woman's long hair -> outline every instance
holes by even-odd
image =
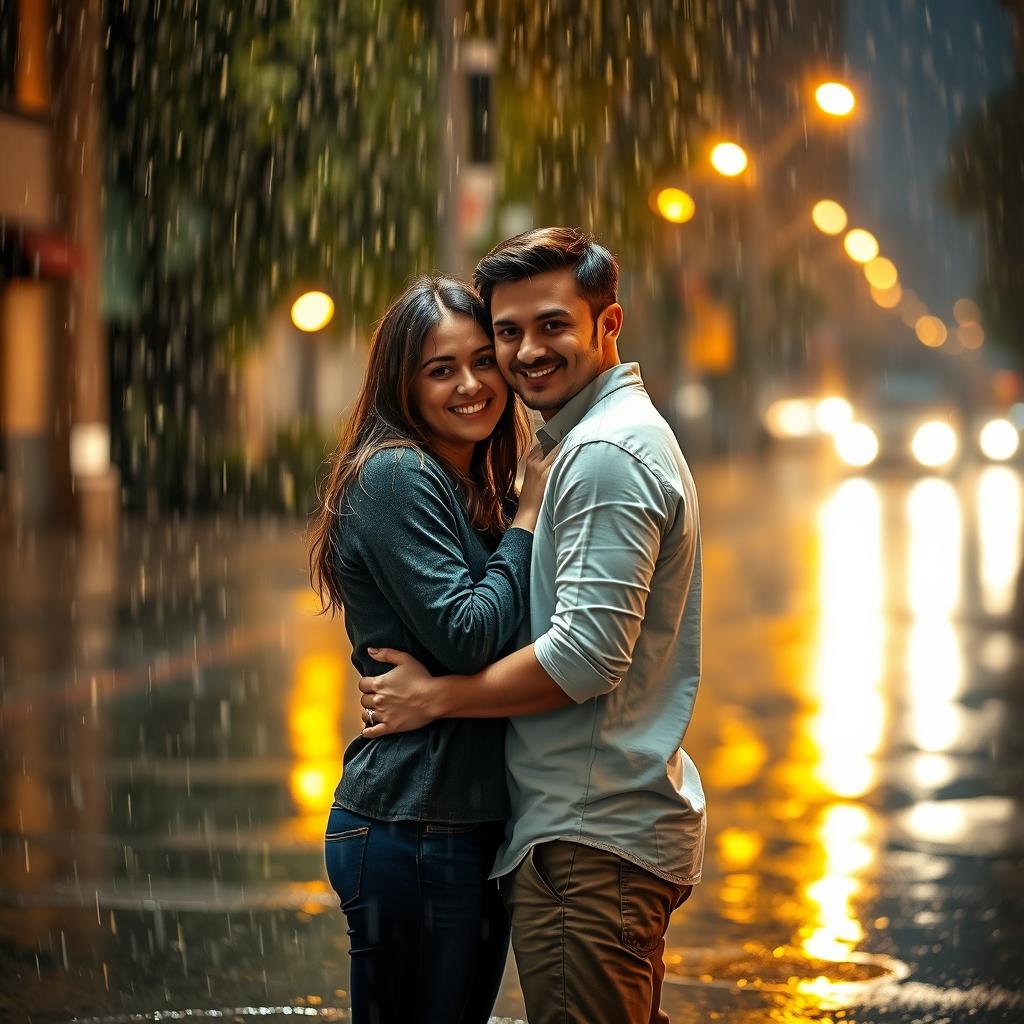
[[[463,316],[474,320],[488,338],[494,339],[490,319],[478,294],[462,281],[440,276],[422,276],[411,282],[386,311],[373,334],[364,382],[331,463],[328,480],[310,528],[309,560],[311,584],[320,597],[322,610],[333,613],[342,607],[342,592],[332,539],[343,515],[342,503],[347,488],[356,484],[368,460],[382,450],[404,447],[442,459],[432,444],[432,438],[412,400],[412,388],[429,334],[447,316]],[[484,532],[498,532],[509,525],[504,502],[513,490],[519,456],[530,436],[524,415],[510,390],[505,408],[492,435],[476,445],[468,475],[445,461],[446,468],[458,478],[472,526]]]

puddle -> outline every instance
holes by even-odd
[[[895,832],[907,841],[923,843],[946,852],[975,856],[998,857],[1024,854],[1024,818],[1017,803],[1009,798],[990,796],[985,797],[920,802],[894,815]]]
[[[341,1022],[350,1021],[350,1011],[345,1008],[329,1007],[289,1006],[254,1006],[213,1009],[171,1009],[140,1013],[71,1018],[68,1024],[157,1024],[168,1021],[213,1020],[244,1021],[249,1019],[270,1022],[280,1019],[303,1018],[314,1018],[322,1021]],[[519,1019],[504,1017],[492,1017],[488,1024],[527,1024]]]
[[[902,980],[909,972],[905,964],[893,958],[877,954],[852,952],[845,961],[837,962],[811,957],[796,947],[780,946],[770,949],[754,942],[740,946],[715,949],[669,949],[666,953],[666,983],[724,988],[740,991],[823,995],[858,994],[871,985]]]

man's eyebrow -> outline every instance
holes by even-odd
[[[572,313],[567,309],[556,307],[541,311],[534,318],[535,322],[547,319],[556,316],[571,317]],[[493,327],[502,326],[516,326],[517,322],[511,319],[497,319],[493,321]]]
[[[421,364],[421,369],[434,362],[454,362],[456,357],[451,354],[430,357]],[[475,350],[472,355],[477,355],[483,352],[493,351],[494,347],[493,343],[489,342]]]
[[[572,316],[571,312],[567,309],[556,307],[542,311],[534,317],[535,322],[557,316],[570,317]]]

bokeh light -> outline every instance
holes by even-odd
[[[868,262],[864,265],[865,277],[873,288],[885,291],[894,287],[898,281],[898,272],[894,263],[886,257],[878,256]]]
[[[902,287],[897,283],[891,287],[884,289],[880,289],[872,286],[870,291],[872,298],[876,304],[885,309],[894,309],[899,305],[903,295]]]
[[[816,227],[825,234],[832,235],[837,235],[843,232],[848,222],[848,216],[842,205],[832,199],[823,199],[816,203],[812,210],[812,220]]]
[[[299,296],[291,306],[291,318],[293,323],[298,329],[308,333],[319,331],[328,325],[333,318],[335,308],[334,303],[330,296],[321,291],[309,291]]]
[[[878,438],[872,429],[865,424],[854,422],[842,427],[835,435],[835,449],[844,463],[855,468],[861,468],[871,464],[878,457],[879,447]]]
[[[694,217],[696,210],[696,204],[692,197],[683,190],[673,187],[668,187],[658,191],[655,202],[658,211],[662,217],[672,223],[686,223]]]
[[[919,317],[914,326],[917,337],[924,345],[934,348],[940,347],[945,343],[948,333],[945,324],[936,316],[926,314]]]
[[[827,82],[818,86],[815,92],[815,100],[821,110],[833,116],[841,117],[846,116],[852,112],[856,103],[856,98],[851,89],[842,83],[834,82]]]
[[[959,324],[976,324],[981,322],[981,314],[978,305],[972,300],[968,298],[960,298],[954,305],[953,309],[955,318]]]
[[[717,172],[727,177],[734,177],[740,175],[748,165],[748,157],[744,149],[736,143],[728,142],[718,143],[712,150],[710,157],[712,165]]]
[[[990,421],[984,425],[979,436],[979,445],[984,455],[994,461],[1006,461],[1015,455],[1019,447],[1020,440],[1018,430],[1008,419],[998,418]]]
[[[818,427],[825,433],[834,435],[837,431],[853,420],[853,408],[847,400],[838,396],[830,396],[821,400],[818,404],[815,411],[815,417]]]
[[[985,333],[983,328],[979,323],[973,322],[965,322],[958,327],[956,333],[957,340],[963,348],[970,350],[975,350],[981,347],[985,339]]]
[[[844,247],[850,258],[859,263],[866,263],[872,260],[878,255],[879,247],[877,240],[873,234],[866,230],[857,228],[848,232],[844,240]]]
[[[958,447],[957,434],[949,424],[941,421],[931,421],[919,427],[914,435],[911,446],[914,457],[921,465],[931,468],[938,468],[946,465],[955,457]]]

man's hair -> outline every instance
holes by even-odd
[[[515,282],[549,272],[567,268],[573,271],[579,293],[588,303],[595,319],[604,308],[617,301],[618,279],[618,265],[613,255],[590,236],[573,227],[547,227],[533,229],[512,237],[502,242],[481,259],[474,273],[474,283],[490,313],[492,292],[499,283]]]

